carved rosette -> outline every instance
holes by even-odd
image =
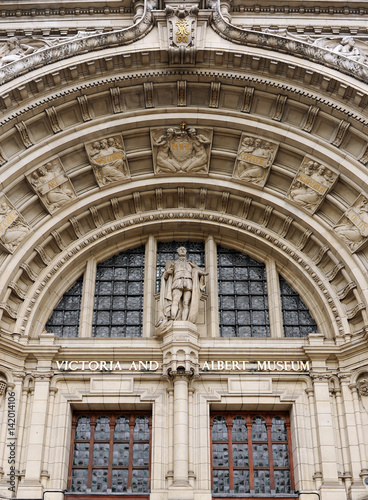
[[[243,133],[240,140],[237,156],[234,168],[233,177],[244,182],[259,185],[257,186],[263,187],[266,183],[278,149],[278,144],[267,140],[263,140],[251,135]]]
[[[121,135],[115,135],[85,144],[86,151],[94,173],[97,182],[100,187],[102,187],[108,184],[125,181],[130,178],[130,175],[123,139]]]
[[[311,214],[314,214],[323,202],[328,192],[330,191],[337,180],[338,176],[326,167],[310,158],[305,157],[291,185],[287,194],[287,198],[295,204],[300,206]]]
[[[16,249],[28,235],[31,231],[31,228],[22,216],[5,196],[1,194],[0,197],[0,248],[12,254]]]
[[[183,124],[181,129],[172,127],[166,129],[160,128],[150,130],[153,158],[154,170],[156,174],[161,174],[165,173],[172,174],[183,174],[194,173],[207,174],[209,169],[210,154],[211,150],[213,131],[209,129],[190,127],[185,128]]]
[[[366,244],[368,235],[368,199],[361,194],[355,201],[351,207],[347,210],[343,216],[334,227],[335,232],[345,243],[351,252],[354,252],[361,249]]]
[[[197,19],[198,9],[196,5],[188,6],[190,5],[180,6],[167,6],[166,9],[167,23],[169,46],[168,48],[170,64],[195,63],[195,39]]]
[[[72,184],[67,175],[60,159],[56,158],[33,171],[32,173],[26,176],[28,183],[39,198],[41,203],[50,214],[55,212],[71,201],[77,198],[77,195]]]

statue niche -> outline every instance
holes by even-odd
[[[157,324],[158,329],[161,330],[167,326],[169,322],[176,321],[188,321],[195,324],[197,319],[201,294],[205,286],[205,277],[208,273],[186,258],[187,251],[185,247],[179,247],[177,250],[178,258],[175,260],[167,260],[164,271],[161,278],[160,301],[159,308],[159,320]]]
[[[192,127],[186,128],[183,122],[181,130],[176,128],[158,129],[151,130],[151,141],[153,153],[153,157],[154,169],[156,174],[167,173],[208,173],[210,155],[212,140],[212,130],[206,129],[199,129]]]

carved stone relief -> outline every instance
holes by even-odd
[[[169,58],[170,64],[193,63],[195,62],[195,38],[198,9],[197,5],[191,6],[185,6],[181,5],[180,7],[167,6],[165,11],[167,19],[169,46]]]
[[[368,235],[368,199],[361,195],[355,201],[351,207],[347,210],[343,216],[334,227],[335,232],[344,242],[351,251],[354,252],[362,248],[362,246],[366,243]]]
[[[115,182],[120,182],[125,180],[130,177],[129,169],[126,155],[122,135],[117,135],[111,137],[105,138],[99,141],[95,141],[91,143],[85,144],[85,147],[97,182],[100,187]]]
[[[71,182],[68,177],[60,160],[57,158],[41,166],[30,174],[26,176],[28,182],[34,191],[39,197],[42,204],[49,213],[53,213],[72,200],[78,198]]]
[[[278,149],[278,144],[270,141],[260,139],[250,135],[243,133],[240,142],[234,169],[233,177],[237,179],[263,187],[267,181],[268,177]]]
[[[317,210],[336,181],[339,176],[321,164],[307,157],[305,157],[291,185],[286,197],[312,214]]]
[[[31,228],[21,215],[4,195],[0,195],[0,248],[12,254],[16,249],[27,236],[31,232]]]
[[[186,173],[190,172],[203,173],[208,173],[213,131],[209,129],[196,128],[192,127],[185,128],[184,122],[181,129],[172,127],[165,129],[160,128],[151,130],[151,141],[153,153],[153,159],[154,169],[156,174],[167,173]]]
[[[364,372],[360,377],[357,382],[357,390],[364,408],[368,413],[368,374]]]

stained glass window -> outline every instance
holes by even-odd
[[[289,418],[287,414],[263,414],[251,412],[247,413],[228,413],[217,412],[211,417],[212,475],[212,482],[213,496],[227,494],[244,494],[256,496],[279,494],[278,498],[283,498],[279,495],[292,494],[294,488],[292,470]]]
[[[169,260],[176,260],[178,256],[177,253],[177,249],[182,246],[186,248],[187,252],[187,259],[192,261],[200,267],[205,268],[205,251],[203,242],[192,242],[188,241],[184,242],[170,241],[172,242],[157,242],[157,256],[156,279],[156,293],[160,292],[161,277],[165,269],[166,261]]]
[[[77,337],[78,335],[83,283],[83,274],[70,288],[63,296],[51,315],[46,324],[46,329],[49,333],[53,333],[59,337]]]
[[[76,493],[128,493],[149,493],[151,419],[150,414],[133,412],[125,414],[114,412],[106,412],[99,414],[76,414],[73,419],[72,446],[73,451],[71,456],[69,490]]]
[[[313,332],[317,332],[317,326],[307,307],[302,300],[297,292],[295,292],[291,286],[280,276],[279,278],[280,286],[284,332],[285,337],[304,337]]]
[[[218,246],[218,279],[219,301],[220,336],[225,337],[268,337],[270,332],[267,293],[266,270],[265,265],[251,258],[236,251]]]
[[[97,267],[92,333],[93,337],[138,337],[142,336],[143,308],[144,268],[145,254],[145,249],[144,246],[123,252],[101,263]]]

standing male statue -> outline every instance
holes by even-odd
[[[186,259],[187,250],[184,246],[177,249],[178,258],[175,260],[167,260],[164,273],[163,272],[161,279],[159,324],[171,320],[176,320],[189,321],[195,324],[198,312],[200,296],[201,292],[204,288],[204,276],[209,274],[203,270],[191,261]]]

